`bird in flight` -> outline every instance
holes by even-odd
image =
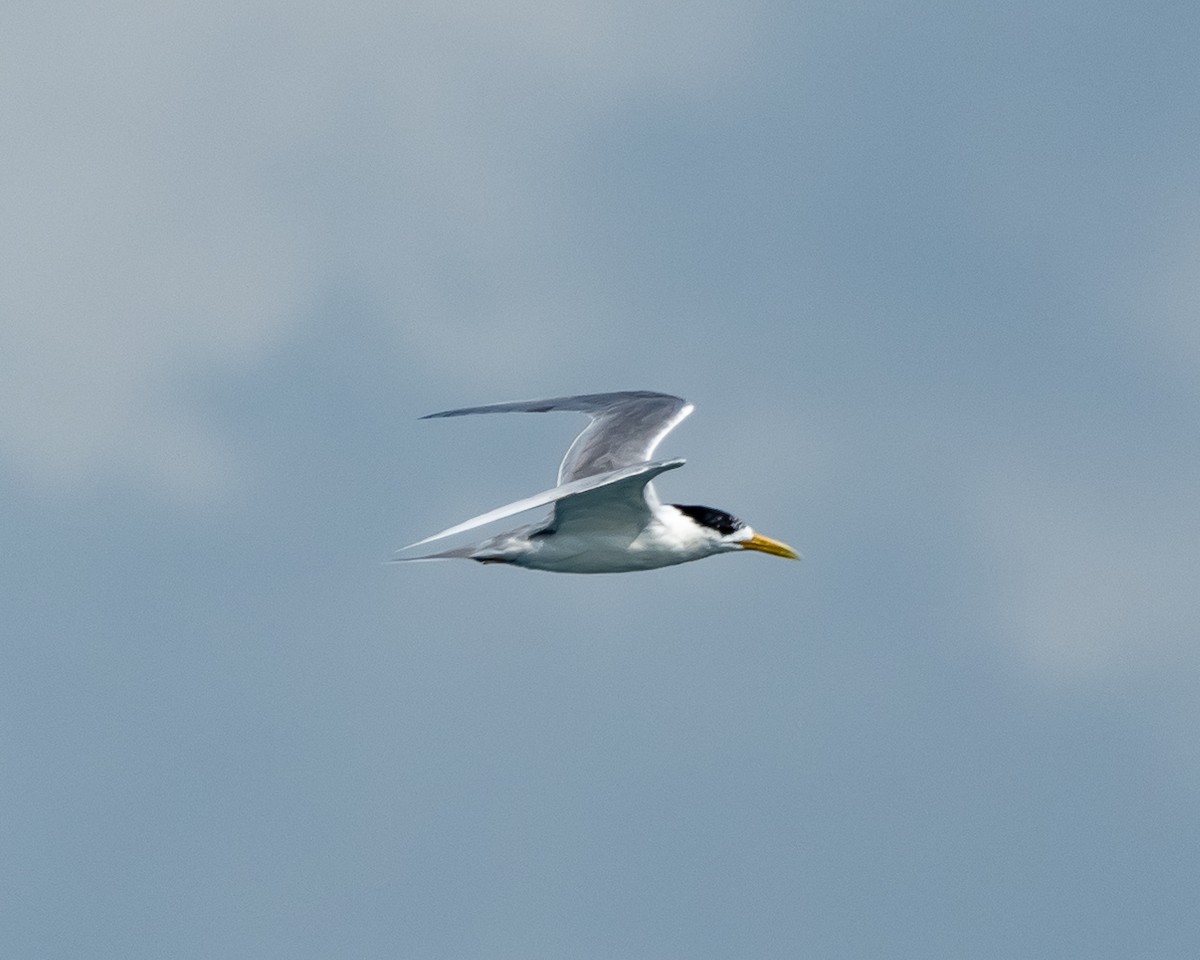
[[[650,458],[664,437],[695,409],[680,397],[648,391],[626,391],[494,404],[443,411],[420,419],[433,419],[486,413],[572,411],[586,414],[591,420],[569,448],[561,464],[556,487],[464,521],[404,548],[401,552],[536,508],[552,505],[552,514],[544,521],[499,534],[471,545],[397,560],[423,560],[461,558],[555,572],[600,573],[641,571],[687,562],[726,552],[758,551],[790,559],[801,559],[798,553],[785,544],[762,535],[729,513],[705,506],[661,503],[651,482],[657,475],[684,465],[684,459],[654,460]]]

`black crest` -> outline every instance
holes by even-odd
[[[677,509],[686,515],[698,524],[716,531],[723,536],[727,536],[745,527],[744,523],[736,517],[723,511],[705,506],[671,504]]]

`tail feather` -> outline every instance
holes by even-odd
[[[395,563],[415,561],[422,561],[461,558],[472,559],[479,545],[469,545],[461,547],[449,549],[433,553],[414,556],[399,556],[391,558],[388,562]]]

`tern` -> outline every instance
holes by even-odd
[[[554,572],[575,573],[611,573],[649,570],[730,552],[757,551],[789,559],[800,559],[800,555],[788,545],[760,534],[731,514],[711,507],[661,503],[651,481],[660,474],[684,465],[684,459],[656,460],[650,459],[664,437],[695,409],[692,404],[676,396],[649,391],[624,391],[492,404],[442,411],[420,419],[444,418],[486,413],[571,411],[586,414],[591,420],[571,444],[560,466],[556,487],[466,520],[405,547],[404,551],[536,508],[552,505],[552,515],[542,522],[505,532],[471,545],[397,560],[426,560],[460,558]]]

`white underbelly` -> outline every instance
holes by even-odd
[[[665,544],[645,541],[639,538],[631,542],[625,537],[578,537],[567,535],[552,534],[541,541],[538,549],[516,560],[516,564],[533,569],[559,572],[592,573],[628,572],[645,570],[682,563],[700,557]]]

